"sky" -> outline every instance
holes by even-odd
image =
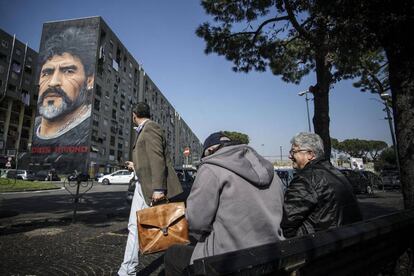
[[[33,49],[38,52],[43,22],[97,16],[101,16],[139,63],[200,140],[202,143],[208,135],[216,131],[223,130],[242,132],[249,136],[251,146],[261,154],[270,158],[279,158],[282,149],[283,160],[287,158],[291,138],[299,132],[308,130],[308,124],[305,97],[298,96],[298,92],[305,90],[316,83],[316,73],[311,73],[297,85],[283,82],[280,77],[267,72],[236,73],[232,71],[232,63],[221,56],[204,53],[205,41],[195,35],[196,27],[207,21],[212,22],[212,17],[206,14],[198,0],[117,0],[81,0],[62,1],[53,0],[0,0],[0,28],[10,34],[15,34],[17,39],[28,44]],[[334,85],[330,93],[330,136],[340,140],[357,138],[371,140],[382,140],[391,145],[390,131],[383,108],[377,95],[361,92],[352,86],[352,81],[343,81]],[[310,116],[313,117],[313,101],[309,101]]]

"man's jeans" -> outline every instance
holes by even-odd
[[[144,199],[142,191],[141,186],[137,180],[132,202],[128,225],[129,232],[126,246],[125,250],[124,259],[118,272],[118,275],[123,276],[136,274],[136,268],[139,262],[138,259],[138,254],[139,242],[137,232],[137,224],[136,211],[143,209],[148,207]]]

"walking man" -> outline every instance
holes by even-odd
[[[170,160],[165,137],[160,126],[150,119],[150,109],[147,103],[140,102],[133,108],[132,119],[135,125],[137,125],[135,142],[133,148],[132,158],[133,162],[129,161],[125,164],[129,170],[134,170],[137,178],[136,186],[132,202],[128,226],[129,232],[123,262],[118,272],[119,276],[130,275],[135,275],[137,266],[139,262],[138,257],[139,240],[137,234],[137,224],[136,211],[146,208],[151,205],[151,202],[155,202],[167,196],[170,198],[182,192],[181,185],[173,168]]]

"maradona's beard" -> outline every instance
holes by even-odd
[[[62,117],[72,112],[80,106],[87,103],[87,95],[86,82],[80,89],[78,97],[74,100],[72,100],[68,97],[66,92],[62,89],[58,87],[53,87],[49,88],[40,96],[38,100],[39,114],[44,118],[50,121],[54,121],[58,120]],[[45,98],[51,95],[61,98],[61,105],[56,106],[54,100],[48,100],[45,104],[44,102]]]

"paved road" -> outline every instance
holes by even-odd
[[[77,224],[71,224],[69,220],[35,220],[31,223],[19,223],[4,225],[0,230],[0,275],[115,275],[123,256],[127,232],[126,228],[128,211],[124,203],[125,186],[98,186],[87,195],[81,205],[82,214]],[[56,218],[60,215],[70,214],[70,198],[62,190],[44,193],[35,193],[31,195],[2,195],[2,207],[7,207],[10,211],[17,210],[18,214],[14,217],[2,218],[0,222],[13,222],[23,217],[27,218],[32,217],[38,218],[38,214],[49,214]],[[358,196],[365,219],[396,211],[402,208],[402,198],[400,193],[394,192],[378,192],[374,197]],[[138,275],[163,275],[163,253],[151,255],[141,256]]]
[[[68,218],[72,216],[74,207],[72,194],[76,194],[76,185],[65,185],[72,195],[65,189],[18,193],[6,193],[0,194],[0,227],[12,224],[20,224],[29,221],[59,220],[62,218]],[[125,197],[128,186],[127,184],[107,185],[103,185],[95,182],[90,190],[84,193],[89,187],[84,184],[80,186],[80,194],[84,194],[81,199],[77,213],[80,219],[87,214],[95,214],[98,216],[105,216],[129,212],[129,205],[126,204]],[[63,183],[57,183],[58,186],[63,188]]]

